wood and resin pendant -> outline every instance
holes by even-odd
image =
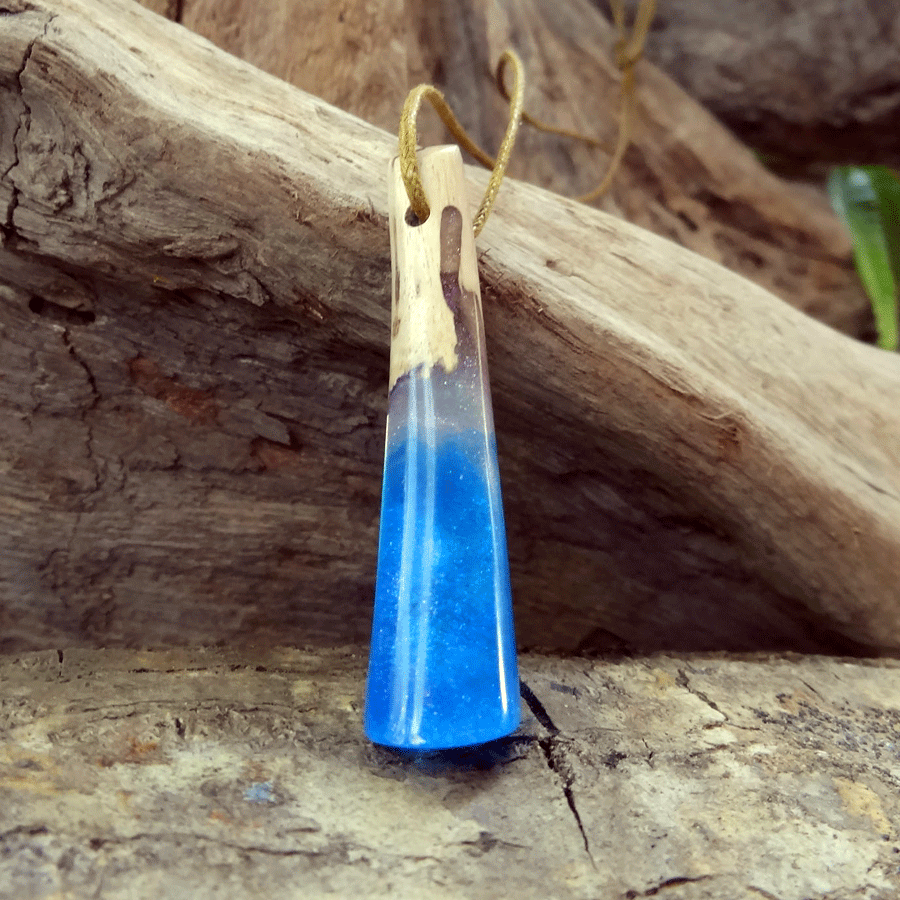
[[[400,748],[429,749],[460,747],[484,742],[509,734],[519,725],[519,689],[505,531],[486,358],[475,245],[460,152],[456,146],[441,146],[418,152],[422,180],[432,213],[419,224],[409,206],[397,159],[390,166],[390,222],[393,282],[390,387],[375,602],[365,709],[365,732],[373,742]]]

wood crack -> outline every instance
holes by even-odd
[[[727,714],[722,711],[720,707],[703,692],[694,687],[684,669],[679,668],[676,680],[676,684],[686,690],[691,694],[696,697],[717,713],[723,717],[723,722],[729,722]]]
[[[90,402],[81,411],[80,420],[85,430],[84,441],[84,451],[93,475],[93,483],[82,497],[75,511],[65,550],[67,556],[71,559],[87,505],[91,499],[101,489],[101,469],[95,450],[93,428],[89,417],[92,410],[96,409],[100,401],[100,394],[92,371],[75,349],[69,331],[65,330],[62,335],[62,342],[74,362],[82,369],[91,392]]]
[[[782,900],[779,897],[765,890],[754,885],[748,885],[747,890],[752,892],[767,900]]]
[[[694,877],[684,876],[677,876],[666,879],[655,886],[640,892],[629,890],[625,895],[628,900],[636,900],[636,898],[656,897],[669,888],[681,886],[687,884],[696,883],[710,880],[717,876],[707,875]]]
[[[38,42],[46,36],[50,25],[57,16],[51,13],[44,23],[41,33],[33,38],[29,43],[23,55],[22,62],[15,76],[18,87],[18,95],[24,108],[21,114],[12,140],[13,160],[11,164],[0,178],[6,179],[19,164],[20,160],[20,141],[30,128],[32,112],[25,98],[25,86],[23,82],[23,78]],[[15,236],[14,213],[19,204],[20,191],[14,180],[10,179],[12,189],[3,224],[0,228],[5,239],[3,243],[9,243]]]
[[[287,849],[279,849],[262,845],[245,844],[224,840],[194,832],[170,832],[166,833],[142,832],[123,837],[109,838],[95,838],[90,841],[90,849],[97,851],[108,845],[124,845],[146,841],[153,841],[170,843],[182,840],[192,840],[198,843],[206,843],[235,850],[244,853],[256,853],[269,856],[282,857],[304,856],[309,857],[331,856],[337,853],[344,857],[342,864],[352,864],[347,857],[349,848],[348,844],[334,844],[314,849],[293,848]],[[295,833],[308,833],[296,831]]]
[[[0,833],[0,842],[5,842],[15,837],[25,836],[30,837],[47,834],[50,832],[45,825],[19,825]]]
[[[520,679],[520,693],[534,716],[549,733],[548,737],[539,739],[538,744],[541,749],[549,769],[560,777],[564,797],[580,833],[585,851],[592,865],[596,869],[596,863],[591,852],[589,839],[577,806],[573,786],[576,778],[567,758],[566,742],[559,737],[560,732],[544,706],[526,683]]]

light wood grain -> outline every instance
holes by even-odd
[[[894,900],[900,888],[896,865],[900,816],[895,737],[900,721],[900,671],[895,663],[863,664],[831,659],[672,657],[596,662],[527,656],[520,663],[528,697],[523,728],[511,738],[474,752],[405,758],[375,749],[362,737],[359,709],[365,655],[357,650],[311,652],[274,647],[257,651],[79,652],[32,654],[0,660],[0,897],[11,900],[47,898],[123,900],[238,897],[247,900],[341,897],[566,900],[661,898],[668,900],[832,900]]]
[[[441,281],[442,241],[441,215],[448,205],[459,209],[463,220],[459,273],[462,285],[477,295],[480,291],[468,199],[459,147],[445,145],[418,152],[421,179],[431,210],[426,222],[411,225],[406,222],[409,203],[400,169],[399,159],[392,160],[388,174],[390,216],[393,233],[391,262],[393,275],[390,382],[391,389],[399,378],[422,365],[427,372],[439,364],[445,372],[453,372],[458,365],[457,336],[453,313],[446,301]]]

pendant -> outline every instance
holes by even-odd
[[[482,743],[512,733],[519,725],[519,689],[506,540],[488,375],[475,247],[460,151],[456,146],[441,146],[418,152],[422,181],[432,212],[420,224],[410,209],[397,159],[390,166],[390,227],[392,254],[392,325],[389,399],[375,600],[365,708],[365,732],[373,742],[400,748],[439,749]]]

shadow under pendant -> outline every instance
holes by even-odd
[[[365,732],[372,741],[393,747],[428,750],[477,744],[508,735],[519,725],[519,691],[506,540],[486,357],[474,239],[459,148],[445,145],[418,152],[420,171],[432,213],[420,224],[410,211],[397,159],[390,166],[390,217],[393,281],[390,387],[375,602],[365,707]]]

